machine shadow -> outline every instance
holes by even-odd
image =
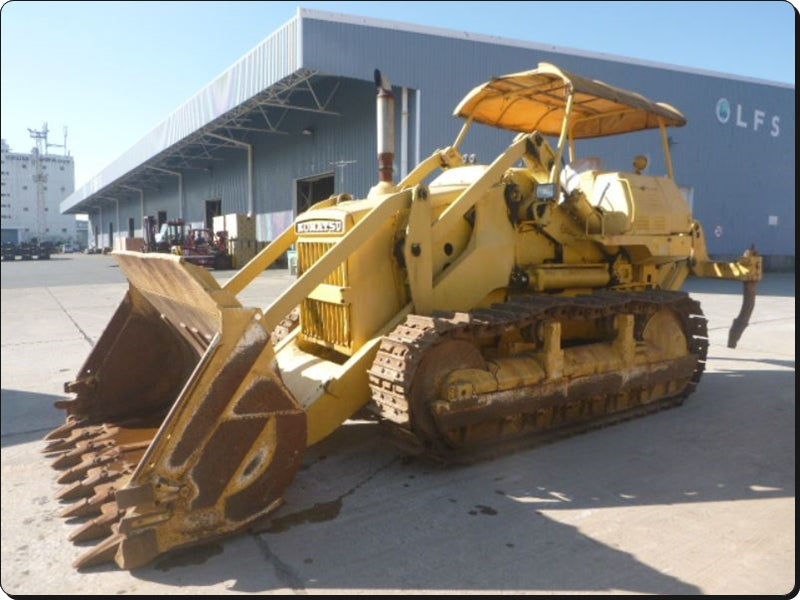
[[[28,442],[41,438],[48,432],[64,422],[64,412],[54,407],[54,401],[64,399],[64,396],[60,396],[3,388],[0,392],[0,446],[5,447]]]
[[[261,531],[168,555],[133,574],[138,578],[178,586],[185,582],[201,586],[228,582],[232,591],[243,592],[350,590],[467,590],[471,591],[522,590],[601,592],[612,590],[646,594],[699,594],[702,590],[580,530],[579,526],[560,521],[560,516],[615,508],[619,528],[644,526],[631,518],[641,507],[794,497],[794,371],[765,367],[769,370],[706,373],[699,389],[681,407],[472,466],[441,469],[417,460],[404,460],[385,440],[375,422],[350,422],[307,453],[306,464],[287,493],[286,504]],[[741,377],[748,377],[748,389],[770,389],[770,395],[759,398],[739,392]]]

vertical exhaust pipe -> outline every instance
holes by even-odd
[[[394,120],[394,97],[389,80],[381,74],[380,70],[375,69],[374,78],[377,89],[377,145],[379,169],[379,181],[393,184],[393,167],[395,143]]]

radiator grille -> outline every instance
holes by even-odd
[[[302,333],[308,338],[320,343],[333,346],[339,349],[350,349],[352,344],[350,321],[350,306],[330,303],[312,299],[305,299],[300,306],[300,320]],[[301,275],[320,259],[333,244],[320,242],[304,242],[297,243],[298,251],[298,275]],[[348,283],[346,264],[342,263],[338,266],[324,279],[324,283],[341,287],[346,287]]]
[[[305,299],[301,305],[301,321],[302,331],[304,335],[317,341],[327,343],[339,348],[350,348],[351,343],[350,336],[350,322],[349,317],[350,307],[325,302],[312,299]]]
[[[324,255],[326,251],[334,245],[333,243],[313,242],[298,242],[298,276],[306,271]],[[337,286],[344,287],[348,286],[346,267],[343,262],[329,275],[325,278],[324,283]]]

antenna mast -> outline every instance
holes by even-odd
[[[41,130],[36,130],[28,128],[29,133],[31,138],[35,139],[36,147],[39,155],[45,154],[48,146],[47,139],[49,130],[46,121]]]
[[[66,125],[63,128],[63,144],[52,144],[48,142],[45,137],[45,141],[46,153],[50,154],[49,153],[49,148],[63,148],[63,155],[68,157],[67,142],[67,134],[68,130]]]
[[[36,186],[36,196],[37,220],[36,224],[37,242],[41,242],[44,234],[47,230],[46,226],[45,203],[45,185],[47,181],[47,175],[44,171],[42,161],[43,156],[47,153],[47,140],[48,128],[47,123],[44,123],[42,130],[35,130],[28,128],[29,133],[36,143],[36,147],[32,149],[32,162],[33,170],[32,179]]]

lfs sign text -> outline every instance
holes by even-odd
[[[740,104],[735,104],[735,108],[726,98],[720,98],[716,105],[716,116],[718,121],[723,124],[733,121],[736,126],[747,129],[751,129],[756,132],[769,130],[770,137],[778,137],[780,134],[780,117],[777,115],[772,115],[767,121],[767,114],[764,110],[756,109],[750,111]]]

